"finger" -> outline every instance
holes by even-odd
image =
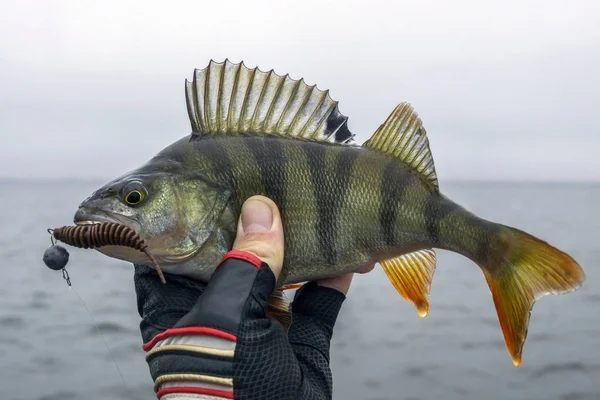
[[[337,290],[343,294],[346,295],[348,291],[352,281],[354,273],[351,273],[343,275],[337,277],[329,278],[322,279],[317,281],[317,285],[331,288]]]
[[[237,235],[233,247],[234,250],[245,251],[253,254],[269,265],[277,279],[283,266],[284,246],[283,230],[280,213],[275,203],[269,198],[262,196],[253,196],[244,202],[238,224]]]
[[[361,266],[357,273],[362,274],[368,273],[369,272],[373,270],[375,266],[375,264],[367,264],[362,266]]]

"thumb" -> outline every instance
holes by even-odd
[[[237,228],[237,235],[232,249],[236,250],[245,251],[253,254],[269,265],[276,278],[278,278],[282,268],[284,251],[284,241],[283,230],[280,213],[275,203],[269,198],[262,196],[253,196],[247,200],[243,205]]]

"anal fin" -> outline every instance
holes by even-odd
[[[304,284],[299,283],[297,284],[293,284],[285,285],[279,288],[279,290],[283,290],[281,291],[287,290],[291,290],[298,289],[304,285]]]
[[[272,318],[280,322],[283,327],[285,332],[287,333],[291,325],[292,321],[292,312],[290,302],[282,289],[276,289],[270,296],[267,302],[267,315]]]
[[[424,249],[380,262],[387,276],[399,294],[406,299],[412,301],[416,308],[419,316],[424,317],[428,314],[429,304],[427,297],[429,294],[431,283],[436,265],[436,255],[433,249]]]

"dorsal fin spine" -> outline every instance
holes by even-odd
[[[196,89],[196,98],[198,102],[204,105],[206,97],[205,98],[206,93],[205,86],[206,81],[198,80],[197,78],[198,85]],[[209,132],[208,122],[206,116],[206,106],[202,109],[198,110],[198,115],[201,122],[201,128],[204,129],[204,132]],[[198,78],[200,72],[198,70]],[[202,93],[198,92],[202,89]],[[203,115],[199,115],[201,111]]]
[[[223,92],[224,91],[220,90],[218,92],[216,106],[216,113],[217,131],[222,132],[224,128],[226,129],[226,125],[224,127],[221,121],[222,101]],[[221,87],[224,80],[224,76],[225,74],[226,68],[222,68],[220,72],[219,81],[219,86]]]
[[[286,109],[286,113],[282,115],[283,121],[284,123],[280,125],[280,129],[290,131],[292,130],[295,119],[287,122],[287,128],[286,125],[286,115],[293,114],[298,118],[298,113],[301,107],[300,105],[304,104],[304,98],[307,86],[302,78],[298,81],[298,85],[295,89],[293,98],[292,96]]]
[[[288,110],[290,105],[295,97],[298,91],[298,89],[301,83],[301,80],[297,80],[294,84],[291,95],[287,101],[275,127],[276,132],[279,129],[284,117],[286,114]],[[285,76],[289,77],[289,74]]]
[[[263,121],[261,129],[265,130],[265,126],[270,117],[271,116],[276,105],[276,102],[272,102]],[[285,76],[280,78],[280,82],[278,83],[277,88],[274,95],[274,98],[278,98],[285,82],[287,75]]]
[[[329,104],[326,110],[323,114],[323,116],[319,122],[317,126],[316,132],[317,131],[321,130],[320,129],[330,116],[337,104],[333,103],[334,104]],[[329,90],[327,90],[327,95],[329,95]],[[320,107],[322,107],[324,103],[323,101]],[[327,97],[326,95],[324,99]]]
[[[254,110],[250,124],[251,128],[255,127],[255,122],[258,114],[260,110],[260,108],[258,105],[262,102],[264,95],[267,90],[268,86],[273,70],[270,70],[266,76],[265,81],[262,86],[260,93],[258,97],[257,104]]]
[[[304,126],[300,132],[301,135],[304,135],[307,129],[307,128],[315,116],[318,112],[320,108],[323,104],[328,95],[328,90],[327,90],[322,93],[322,94],[320,99],[317,104],[314,108],[309,118],[308,117],[304,125]],[[311,95],[312,97],[312,92]]]
[[[192,131],[199,131],[199,117],[196,108],[192,105],[197,104],[197,101],[194,90],[192,90],[192,84],[188,82],[185,83],[186,101],[186,105],[188,113],[192,127]]]
[[[270,72],[267,72],[266,75],[261,74],[257,76],[261,83],[258,90],[258,95],[255,100],[251,99],[253,102],[254,110],[251,119],[249,120],[250,128],[249,126],[250,131],[256,131],[256,119],[260,112],[260,105],[262,102],[264,94],[268,87],[268,83],[270,79]],[[257,78],[255,75],[255,79]]]
[[[334,111],[337,104],[334,104],[330,106],[328,110],[324,115],[319,124],[317,128],[317,131],[319,131],[321,127],[325,124],[327,120],[333,112]],[[334,130],[328,137],[328,138],[335,134],[335,132]]]
[[[305,94],[300,107],[298,108],[300,109],[304,108],[304,107],[308,102],[313,91],[314,91],[315,85],[311,86],[309,86],[310,90],[307,94]],[[301,115],[300,113],[296,113],[296,115],[292,121],[290,125],[289,130],[295,130]]]
[[[231,101],[229,100],[233,97],[235,85],[229,85],[226,91],[224,89],[219,97],[218,104],[218,109],[219,133],[226,133],[229,129],[229,117]],[[225,68],[222,68],[221,78],[219,83],[220,87],[224,87],[224,82],[234,77],[234,82],[236,82],[237,72],[237,68],[233,65],[229,63],[225,63]]]
[[[203,119],[200,114],[200,107],[196,107],[195,105],[199,105],[201,100],[200,100],[197,92],[198,88],[198,84],[197,80],[199,71],[195,69],[192,82],[186,82],[186,99],[190,99],[187,105],[188,113],[193,115],[192,127],[194,131],[202,132],[206,131],[203,125]]]
[[[260,111],[260,105],[262,100],[269,81],[269,71],[265,74],[255,74],[254,81],[258,82],[258,86],[253,88],[254,90],[249,97],[249,103],[253,107],[253,111],[251,115],[247,115],[248,122],[249,126],[248,131],[255,131],[256,127],[256,118]]]
[[[239,76],[242,66],[243,65],[239,64],[236,67],[235,74],[234,87],[233,85],[231,97],[233,99],[237,95],[238,81]],[[234,102],[232,100],[229,104],[227,116],[227,131],[228,131],[233,128],[231,119],[233,112],[233,106]]]
[[[210,116],[210,99],[209,95],[211,72],[211,68],[213,63],[211,62],[208,69],[205,77],[204,90],[204,99],[205,104],[204,113],[204,119],[205,117],[208,132],[214,131],[211,121]]]
[[[247,104],[248,97],[253,83],[256,72],[256,69],[253,69],[249,78],[249,82],[247,85],[242,104],[243,105]],[[240,116],[239,123],[241,126],[238,127],[238,129],[245,130],[245,124],[244,126],[245,116],[246,118],[245,112],[246,108],[242,106],[242,108]]]

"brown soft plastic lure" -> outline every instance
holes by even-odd
[[[163,284],[166,283],[164,275],[157,261],[149,251],[145,242],[134,230],[124,225],[116,223],[98,223],[100,224],[79,225],[65,226],[50,230],[54,238],[67,244],[76,247],[86,249],[93,249],[110,245],[128,247],[138,250],[146,254],[153,264]]]

